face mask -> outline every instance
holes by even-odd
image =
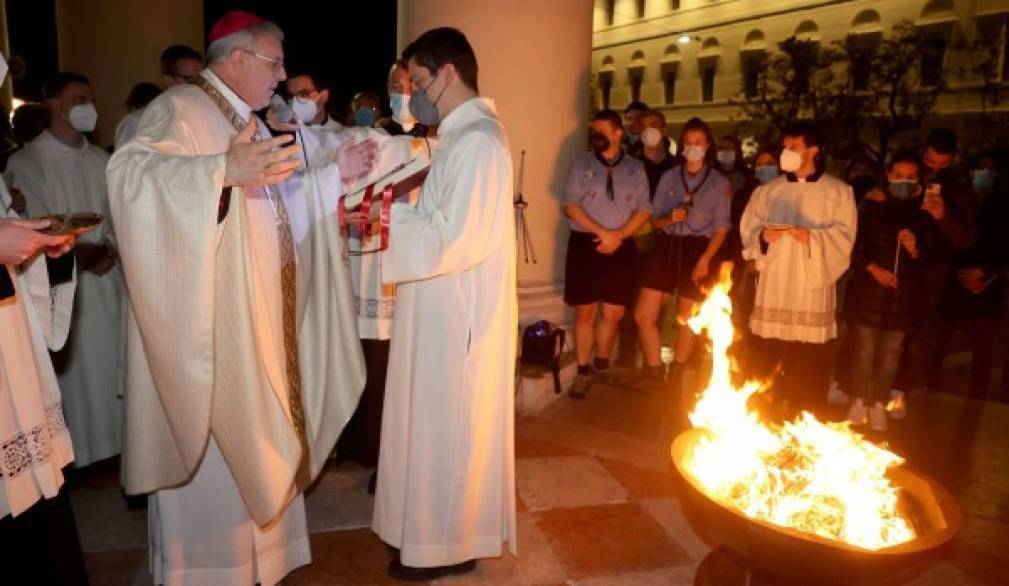
[[[792,173],[800,169],[803,162],[801,154],[791,149],[786,149],[782,151],[780,158],[780,166],[781,170],[788,173]]]
[[[994,185],[994,179],[989,170],[987,169],[978,169],[973,172],[972,183],[974,189],[982,191],[990,190]]]
[[[354,120],[356,126],[371,127],[375,124],[375,112],[368,108],[362,108],[354,111]]]
[[[761,165],[755,167],[754,172],[756,177],[761,184],[767,183],[774,179],[778,176],[778,165]]]
[[[420,123],[426,126],[436,126],[440,121],[440,115],[437,108],[437,103],[447,88],[447,84],[439,94],[437,98],[432,102],[427,94],[427,90],[416,89],[413,93],[409,102],[409,109],[414,118]],[[440,75],[440,69],[428,85],[428,89],[433,85]]]
[[[98,115],[97,111],[93,103],[78,104],[70,109],[68,119],[72,127],[79,132],[91,132],[95,129]]]
[[[610,141],[603,133],[593,131],[590,136],[590,144],[593,151],[597,153],[604,153],[610,146]]]
[[[296,118],[304,124],[309,124],[314,120],[318,113],[318,106],[314,100],[306,100],[299,97],[292,98],[290,105]]]
[[[683,150],[683,154],[687,161],[694,162],[700,161],[704,159],[706,153],[706,149],[699,145],[686,145]]]
[[[913,180],[897,180],[888,182],[888,192],[893,198],[903,200],[914,198],[917,194],[918,182]]]
[[[410,111],[411,95],[399,94],[390,94],[390,106],[392,113],[392,119],[401,124],[410,124],[415,122],[414,118]]]
[[[652,148],[658,147],[662,139],[662,133],[657,129],[649,127],[644,130],[641,136],[643,144],[647,147]]]
[[[722,167],[728,169],[734,167],[736,159],[735,151],[729,150],[719,150],[716,154],[716,158]]]

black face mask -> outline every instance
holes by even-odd
[[[598,132],[592,132],[590,136],[590,144],[593,151],[597,153],[603,153],[610,147],[610,141],[606,136]]]

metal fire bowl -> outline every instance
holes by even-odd
[[[919,572],[936,559],[938,549],[952,539],[959,529],[962,519],[960,510],[953,496],[934,480],[901,467],[891,470],[889,476],[894,484],[900,488],[899,508],[911,521],[918,536],[914,540],[895,546],[878,550],[868,550],[747,517],[733,508],[722,505],[708,496],[684,465],[685,458],[704,434],[704,430],[690,429],[679,435],[671,446],[672,460],[688,488],[684,491],[685,513],[696,530],[710,543],[719,545],[760,576],[796,583],[846,586],[886,582]]]

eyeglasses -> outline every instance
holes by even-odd
[[[258,52],[246,49],[241,49],[242,51],[266,62],[271,64],[276,71],[284,70],[284,62],[283,58],[272,57]]]

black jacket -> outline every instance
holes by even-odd
[[[888,196],[886,201],[865,200],[859,212],[857,237],[852,254],[851,277],[845,296],[845,314],[850,323],[881,329],[907,331],[913,324],[919,308],[919,302],[927,272],[937,261],[936,250],[942,246],[942,236],[937,221],[920,209],[922,197],[906,200],[896,200]],[[899,286],[895,289],[882,286],[866,268],[871,262],[892,273],[895,268]],[[914,260],[902,246],[898,249],[898,232],[908,228],[915,234],[919,256]]]
[[[996,316],[1000,314],[1005,297],[1006,271],[1009,266],[1009,181],[1002,181],[979,205],[977,239],[973,246],[956,251],[952,259],[953,274],[949,281],[950,290],[946,300],[946,309],[957,313],[981,316]],[[962,287],[956,278],[956,270],[982,269],[987,286],[981,293],[975,294]]]

